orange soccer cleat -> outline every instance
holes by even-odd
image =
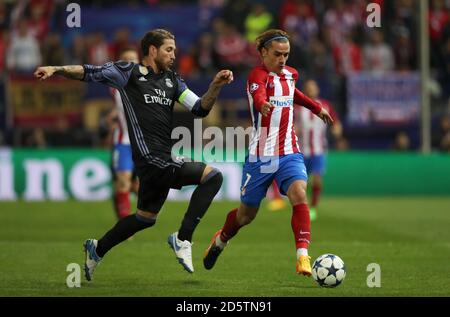
[[[308,277],[312,275],[312,271],[310,263],[311,256],[305,256],[301,255],[297,261],[296,268],[297,273]]]
[[[224,246],[220,246],[216,244],[217,239],[220,239],[220,236],[222,232],[222,230],[218,230],[215,234],[209,246],[205,252],[204,255],[203,264],[204,262],[204,267],[208,270],[212,269],[215,264],[217,260],[217,259],[223,250]]]

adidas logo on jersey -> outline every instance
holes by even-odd
[[[148,80],[144,77],[142,75],[139,79],[139,81],[146,81]]]

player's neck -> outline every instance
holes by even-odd
[[[146,57],[143,58],[142,63],[143,65],[147,67],[151,67],[156,75],[160,73],[160,70],[154,60],[146,56]]]

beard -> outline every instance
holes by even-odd
[[[166,71],[170,69],[170,65],[166,63],[165,63],[160,59],[155,59],[155,62],[159,70],[160,69],[162,71]]]

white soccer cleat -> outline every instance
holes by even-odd
[[[86,280],[90,281],[92,280],[94,269],[99,265],[102,258],[99,257],[96,252],[97,243],[98,241],[94,239],[89,239],[85,241],[84,246],[83,244],[86,257],[84,268]]]
[[[178,231],[168,236],[168,243],[175,253],[179,263],[184,267],[184,269],[190,273],[194,272],[192,261],[192,243],[186,240],[182,241],[178,239]]]

